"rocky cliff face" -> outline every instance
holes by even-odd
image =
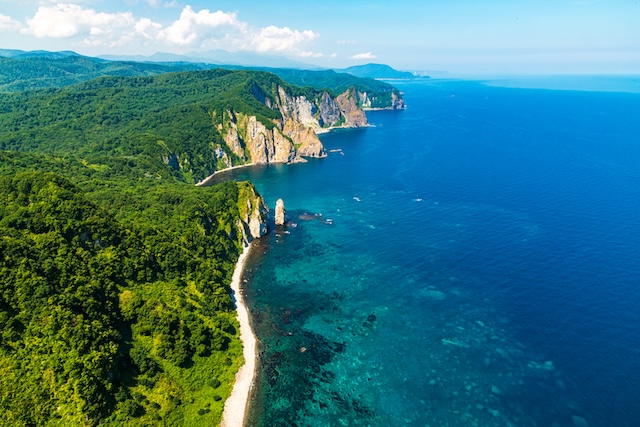
[[[242,241],[245,246],[254,239],[259,238],[267,233],[267,217],[268,209],[262,198],[257,192],[254,186],[248,182],[243,182],[238,184],[239,189],[238,206],[240,217],[236,225],[242,234]]]
[[[380,106],[380,100],[375,97],[371,98],[367,92],[363,92],[357,91],[356,94],[358,101],[359,105],[364,109],[389,109],[391,110],[404,109],[405,107],[404,101],[400,93],[391,92],[390,96],[390,100],[387,102],[382,102],[382,106]]]
[[[360,127],[367,126],[368,124],[365,113],[358,105],[356,92],[353,90],[349,90],[336,97],[336,101],[340,109],[341,114],[344,119],[344,127]]]
[[[399,96],[392,92],[391,97],[391,108],[395,110],[396,109],[403,109],[405,108],[405,104],[403,98]]]
[[[224,112],[222,121],[217,127],[226,147],[218,145],[214,150],[217,169],[221,169],[247,163],[263,164],[270,163],[290,163],[304,161],[304,157],[322,157],[326,155],[324,148],[317,135],[318,132],[335,127],[358,127],[367,126],[367,119],[359,104],[356,92],[351,89],[333,99],[328,92],[324,92],[315,99],[309,99],[302,95],[295,96],[287,92],[283,86],[277,86],[270,97],[263,93],[259,87],[254,86],[251,91],[255,98],[268,107],[279,112],[281,118],[265,123],[255,116],[235,112],[231,110]]]

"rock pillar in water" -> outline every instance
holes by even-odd
[[[285,221],[285,210],[284,203],[282,199],[278,199],[276,203],[275,212],[275,224],[278,225],[284,225]]]

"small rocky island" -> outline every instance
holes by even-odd
[[[284,202],[281,198],[277,200],[275,210],[275,225],[277,226],[281,226],[285,224],[285,209]]]

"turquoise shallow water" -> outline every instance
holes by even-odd
[[[367,113],[373,128],[335,132],[322,137],[330,156],[304,164],[248,168],[232,171],[219,178],[252,179],[271,207],[282,196],[291,226],[277,229],[257,243],[245,272],[246,290],[256,332],[262,343],[260,380],[250,424],[266,426],[527,426],[638,425],[640,414],[640,294],[639,283],[640,209],[640,94],[560,91],[493,87],[474,82],[436,81],[399,84],[409,107],[406,111]]]

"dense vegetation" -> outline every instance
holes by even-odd
[[[391,100],[391,92],[400,97],[400,91],[387,83],[371,78],[363,78],[353,75],[345,73],[341,73],[331,70],[306,70],[271,68],[262,68],[262,70],[270,72],[277,75],[285,81],[291,84],[303,87],[311,87],[317,90],[328,89],[332,95],[337,95],[351,88],[361,93],[367,93],[369,98],[372,102],[371,108],[386,108],[390,106]]]
[[[151,77],[103,77],[63,88],[5,94],[0,99],[0,149],[25,151],[64,155],[70,153],[100,167],[109,167],[114,158],[131,159],[147,174],[155,174],[167,164],[173,167],[177,176],[188,182],[197,182],[214,172],[216,164],[215,145],[225,146],[217,129],[223,112],[228,110],[254,115],[265,124],[273,126],[272,120],[281,116],[278,111],[268,107],[257,98],[269,97],[276,86],[284,86],[292,93],[316,96],[312,90],[290,86],[270,73],[217,69],[195,72],[169,73]]]
[[[114,175],[86,166],[77,160],[11,152],[0,153],[0,425],[24,426],[35,425],[174,425],[217,424],[242,356],[228,284],[241,245],[236,224],[246,183],[229,182],[211,188],[199,188],[168,178],[137,179],[130,174]]]
[[[390,96],[392,92],[399,96],[398,91],[391,85],[367,77],[385,77],[389,76],[409,78],[412,74],[399,72],[383,65],[370,64],[366,66],[354,67],[338,72],[331,70],[306,70],[279,68],[231,66],[184,62],[158,63],[123,61],[110,61],[78,55],[72,52],[28,52],[5,50],[0,49],[0,92],[11,92],[30,89],[62,87],[104,76],[151,76],[171,72],[203,70],[214,68],[223,68],[231,70],[242,70],[265,71],[275,74],[290,84],[303,87],[311,87],[317,90],[328,90],[335,95],[339,94],[352,87],[361,92],[367,92],[373,103],[372,107],[382,108],[390,106]],[[384,71],[384,76],[376,74]]]
[[[38,55],[24,53],[20,55],[7,51],[0,50],[0,92],[9,92],[56,87],[62,87],[104,76],[148,76],[171,72],[203,69],[202,65],[185,63],[165,64],[142,63],[119,61],[109,61],[72,54],[56,54],[52,53]]]
[[[47,153],[55,155],[70,153],[100,167],[105,167],[117,157],[131,159],[148,174],[155,174],[167,164],[172,166],[177,176],[188,182],[198,182],[216,171],[217,162],[216,147],[228,149],[228,155],[233,156],[218,131],[225,111],[255,115],[266,127],[274,127],[273,120],[281,117],[278,110],[267,107],[264,100],[270,98],[274,105],[275,88],[284,87],[291,95],[303,95],[310,99],[320,98],[322,91],[309,87],[303,88],[290,85],[271,73],[253,71],[216,69],[202,71],[171,73],[141,77],[103,77],[66,87],[8,93],[0,97],[0,149]],[[315,80],[321,84],[337,84],[336,73],[330,71],[325,81],[313,74]],[[365,90],[356,77],[344,75],[350,87]],[[307,72],[291,71],[290,79],[295,75],[304,80]],[[371,80],[373,85],[385,84]],[[341,92],[345,87],[339,86],[336,91]]]
[[[266,123],[279,117],[279,112],[264,105],[278,85],[294,95],[319,96],[317,89],[293,87],[271,73],[251,71],[212,70],[166,73],[170,69],[154,64],[109,63],[70,54],[51,55],[47,53],[18,58],[0,58],[0,78],[14,90],[0,96],[0,426],[168,426],[217,425],[243,355],[228,284],[242,244],[238,222],[246,213],[247,200],[257,197],[251,184],[229,182],[205,188],[192,185],[213,171],[211,149],[220,137],[216,130],[224,110],[253,114]],[[17,91],[38,86],[46,89]],[[122,75],[97,77],[101,73]]]

